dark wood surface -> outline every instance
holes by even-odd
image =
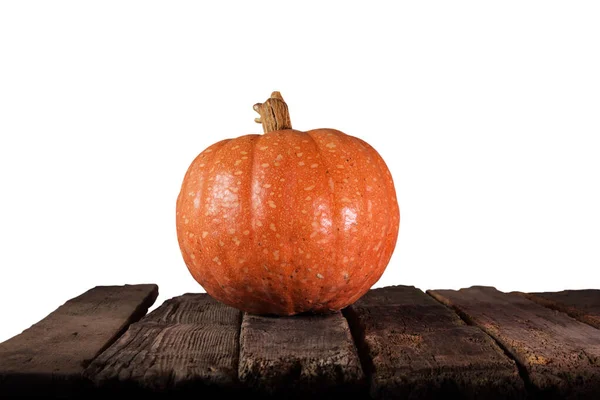
[[[158,295],[156,285],[128,285],[95,288],[69,301],[36,325],[0,345],[0,399],[36,394],[46,398],[108,398],[120,395],[149,398],[209,398],[232,395],[245,398],[299,398],[450,399],[579,398],[600,399],[600,330],[584,318],[597,315],[597,291],[569,291],[553,293],[502,293],[490,287],[477,286],[465,289],[424,291],[408,286],[393,286],[371,290],[354,304],[338,313],[287,317],[258,316],[246,314],[216,301],[205,293],[187,294],[166,300],[162,305],[142,318]]]
[[[356,396],[364,398],[364,376],[361,365],[347,321],[340,312],[324,316],[308,315],[289,317],[268,317],[245,314],[241,329],[241,347],[239,371],[239,378],[255,395],[294,398],[323,398]]]
[[[152,284],[144,285],[98,286],[66,302],[46,317],[20,334],[0,344],[0,397],[17,394],[28,395],[67,395],[77,393],[84,384],[81,378],[84,369],[93,359],[110,345],[133,322],[143,317],[158,295],[158,287]]]
[[[478,328],[465,324],[454,312],[417,288],[405,286],[395,286],[385,288],[373,289],[345,311],[362,346],[360,350],[369,370],[371,398],[441,398],[445,396],[486,399],[503,398],[522,398],[526,395],[524,385],[519,375],[515,362],[506,356],[493,340]]]
[[[524,373],[524,378],[535,390],[536,395],[552,398],[589,399],[600,399],[600,331],[565,314],[542,306],[524,297],[514,293],[503,293],[491,287],[476,286],[458,291],[450,290],[435,290],[430,292],[435,298],[452,307],[466,320],[480,328],[500,343],[522,368]]]
[[[590,325],[596,328],[600,329],[600,290],[593,290],[567,290],[563,291],[542,293],[538,292],[528,293],[518,293],[531,300],[546,307],[566,313],[572,317]]]
[[[239,350],[239,333],[242,316],[241,312],[216,301],[206,294],[186,294],[168,300],[163,304],[138,322],[131,325],[128,331],[108,349],[91,363],[84,373],[98,388],[107,392],[118,391],[123,387],[130,391],[157,392],[173,395],[180,395],[190,394],[196,391],[212,392],[236,388]]]

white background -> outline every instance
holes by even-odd
[[[97,285],[157,283],[161,293],[153,309],[169,297],[203,290],[188,273],[180,254],[175,233],[175,203],[183,176],[193,158],[214,141],[262,131],[251,105],[265,100],[273,90],[281,91],[290,108],[293,127],[302,130],[328,126],[365,139],[380,152],[394,176],[401,212],[400,233],[395,253],[377,287],[396,284],[411,285],[424,289],[490,285],[504,291],[551,291],[572,288],[600,288],[600,47],[600,7],[597,2],[513,1],[491,2],[392,2],[304,1],[292,6],[287,2],[134,2],[122,1],[0,2],[0,341],[6,340],[50,313],[65,301]]]

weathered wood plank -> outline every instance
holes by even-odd
[[[344,311],[356,338],[367,374],[370,378],[370,395],[374,398],[408,398],[412,399],[443,398],[500,399],[523,398],[526,393],[516,365],[493,340],[479,329],[466,324],[451,310],[413,286],[390,286],[371,290],[354,304]]]
[[[519,295],[501,292],[491,287],[475,286],[457,291],[451,290],[434,290],[428,292],[442,302],[454,308],[467,320],[479,327],[498,341],[524,369],[535,391],[534,395],[548,397],[579,399],[583,398],[600,399],[600,331],[559,312],[545,308]]]
[[[198,294],[187,294],[167,300],[159,307],[138,322],[132,325],[122,337],[93,361],[86,370],[85,374],[100,392],[168,394],[170,396],[197,394],[223,393],[238,388],[237,372],[239,351],[239,335],[242,313],[215,300],[205,293]]]
[[[558,292],[535,292],[531,293],[515,292],[539,304],[552,309],[566,313],[570,316],[580,321],[588,324],[596,328],[600,329],[600,290],[586,289],[588,290],[566,290]]]
[[[360,362],[347,321],[339,311],[328,315],[300,315],[288,317],[272,317],[244,314],[241,330],[239,376],[240,380],[252,394],[259,397],[304,398],[343,398],[362,396],[366,394],[364,376]]]
[[[116,339],[131,323],[142,318],[158,296],[158,286],[151,284],[145,285],[98,286],[66,302],[46,317],[20,334],[0,344],[0,393],[4,396],[47,395],[74,395],[85,387],[85,381],[82,376],[85,366]]]

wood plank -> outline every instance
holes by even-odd
[[[474,286],[459,291],[449,290],[434,290],[428,292],[442,302],[454,308],[467,320],[479,327],[498,341],[524,369],[528,379],[535,390],[534,395],[544,397],[580,399],[585,398],[595,399],[600,398],[600,332],[596,329],[564,314],[541,306],[517,294],[501,292],[492,287]]]
[[[264,396],[287,398],[315,398],[354,397],[366,394],[362,368],[347,321],[340,312],[324,315],[299,315],[288,317],[272,317],[244,314],[241,330],[239,376],[240,380],[254,395],[260,398]]]
[[[142,318],[158,296],[158,286],[151,284],[144,285],[98,286],[66,302],[39,322],[12,338],[0,344],[0,394],[5,395],[74,395],[85,388],[85,381],[82,376],[85,366],[113,342],[133,322]]]
[[[526,393],[516,365],[493,340],[479,329],[466,324],[451,310],[413,286],[390,286],[371,290],[344,312],[354,333],[370,384],[370,394],[372,398],[402,398],[421,399],[444,398],[498,399],[523,398]]]
[[[567,290],[556,292],[534,292],[530,293],[514,292],[523,296],[539,304],[552,309],[566,313],[570,316],[580,321],[588,324],[600,330],[600,290],[586,289],[588,290]]]
[[[239,351],[239,335],[242,313],[215,300],[205,293],[193,294],[189,293],[168,300],[137,323],[133,324],[122,337],[93,361],[85,372],[99,392],[106,395],[115,392],[119,393],[156,394],[172,396],[180,396],[217,393],[221,394],[238,388],[237,372]]]

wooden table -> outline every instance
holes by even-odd
[[[45,318],[18,335],[0,344],[0,398],[35,396],[50,398],[104,398],[121,395],[157,398],[210,398],[229,395],[256,398],[424,399],[429,398],[502,399],[547,398],[600,399],[600,290],[584,290],[549,293],[503,293],[491,287],[476,286],[459,290],[432,290],[425,292],[410,286],[393,286],[371,290],[353,305],[339,312],[321,316],[267,317],[246,314],[220,303],[203,293],[190,293],[167,300],[154,311],[147,313],[159,294],[156,284],[117,286],[98,286],[65,303]]]

